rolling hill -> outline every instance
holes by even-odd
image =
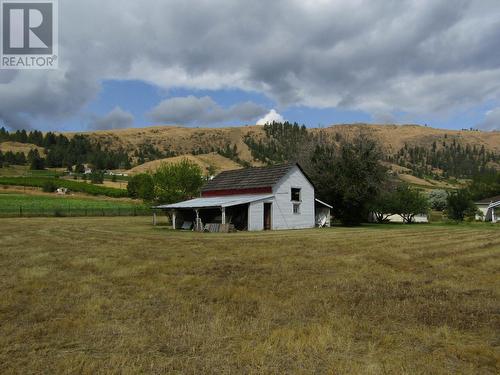
[[[264,136],[263,126],[239,126],[223,128],[198,128],[175,126],[156,126],[144,128],[135,128],[97,131],[84,133],[103,145],[114,149],[120,147],[131,153],[143,145],[151,145],[162,151],[173,151],[179,154],[192,154],[194,150],[202,149],[210,152],[211,149],[223,148],[227,145],[237,145],[239,159],[254,163],[250,150],[243,140],[248,136],[258,139]],[[484,145],[487,150],[500,153],[500,132],[483,132],[479,131],[438,129],[419,125],[386,125],[364,124],[342,124],[321,128],[313,128],[308,131],[314,134],[322,132],[330,137],[338,134],[345,138],[353,137],[361,132],[368,134],[379,141],[386,152],[395,153],[406,144],[413,146],[431,146],[433,142],[439,142],[455,140],[462,144],[480,147]],[[65,133],[69,136],[76,133]]]
[[[8,151],[15,153],[20,152],[25,154],[26,155],[28,154],[30,150],[35,149],[37,149],[40,154],[40,155],[44,155],[45,151],[43,147],[40,147],[33,144],[28,143],[24,143],[8,141],[6,142],[1,142],[0,145],[0,151],[5,153],[6,152],[10,152]]]
[[[155,160],[139,165],[127,171],[129,174],[146,173],[144,172],[154,171],[160,165],[163,163],[177,163],[183,159],[187,159],[195,163],[202,169],[204,173],[208,172],[211,166],[217,173],[222,171],[242,168],[242,166],[234,161],[216,153],[210,153],[208,154],[193,155],[189,154]]]
[[[169,156],[186,156],[206,170],[212,164],[218,171],[235,168],[241,165],[263,165],[260,161],[256,160],[245,139],[250,138],[258,142],[266,137],[263,126],[238,126],[222,128],[199,128],[176,126],[153,126],[155,127],[105,130],[84,133],[94,141],[109,149],[123,149],[134,159],[134,163],[142,164],[141,160],[148,162],[132,169],[131,173],[152,169],[160,163],[157,159],[163,159]],[[340,124],[322,128],[312,128],[307,130],[311,134],[332,139],[351,139],[360,134],[366,134],[378,141],[386,155],[395,155],[404,147],[422,147],[428,149],[432,147],[442,148],[444,144],[458,144],[488,151],[500,155],[500,132],[486,132],[466,130],[455,130],[439,129],[418,125],[351,124]],[[400,160],[399,165],[406,167],[412,167]],[[179,158],[167,158],[166,161],[175,161]],[[499,164],[491,166],[500,168]],[[76,133],[66,133],[70,136]],[[144,153],[140,150],[150,150]]]

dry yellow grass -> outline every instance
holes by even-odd
[[[459,185],[453,185],[444,181],[440,181],[420,178],[409,174],[399,174],[398,177],[401,180],[409,184],[424,187],[431,189],[456,189],[460,187]]]
[[[44,148],[37,146],[33,144],[7,141],[5,142],[1,142],[0,145],[0,151],[5,152],[3,153],[10,151],[15,153],[20,152],[25,153],[23,154],[27,155],[31,149],[37,149],[41,155],[45,154]]]
[[[438,145],[444,141],[451,143],[454,139],[460,143],[480,146],[484,145],[486,149],[493,151],[500,152],[500,131],[485,132],[473,131],[463,131],[444,129],[439,129],[417,125],[395,125],[373,124],[346,124],[332,126],[323,130],[330,133],[339,133],[348,138],[357,135],[361,131],[366,133],[377,139],[384,148],[390,152],[396,152],[403,147],[406,142],[408,145],[426,146],[430,147],[435,140]]]
[[[242,166],[232,160],[215,153],[211,153],[207,154],[193,155],[189,154],[151,161],[132,168],[126,173],[133,174],[155,171],[162,163],[177,163],[184,159],[187,159],[197,165],[206,173],[211,165],[217,170],[217,172],[242,168]]]
[[[493,374],[499,373],[500,239],[498,228],[491,225],[398,225],[259,233],[203,234],[169,231],[163,228],[153,228],[147,218],[0,219],[0,373],[163,374]]]
[[[115,148],[121,147],[132,153],[140,144],[151,144],[160,149],[175,151],[181,154],[189,154],[194,149],[216,147],[223,147],[228,144],[237,144],[240,159],[254,163],[251,153],[243,140],[246,135],[250,134],[256,138],[263,137],[263,126],[240,126],[221,128],[194,128],[178,126],[156,126],[146,128],[136,128],[98,131],[87,133],[92,137],[105,145]],[[311,132],[315,133],[321,131],[331,134],[339,133],[347,138],[355,136],[361,131],[368,133],[378,140],[388,152],[396,152],[407,143],[411,145],[425,145],[430,147],[435,140],[439,144],[443,141],[450,142],[454,139],[463,144],[475,145],[479,147],[483,145],[489,150],[500,152],[500,132],[477,132],[440,129],[416,125],[342,124],[320,129],[312,128]],[[75,133],[66,133],[70,136]]]
[[[189,154],[194,149],[200,148],[205,149],[224,147],[228,144],[232,145],[236,144],[238,149],[239,157],[243,160],[251,162],[252,158],[250,151],[243,141],[245,135],[251,132],[262,132],[262,127],[258,126],[246,126],[219,128],[194,128],[178,126],[153,126],[153,127],[110,130],[104,130],[87,133],[93,138],[102,144],[114,148],[121,147],[127,151],[132,152],[143,144],[150,144],[163,151],[167,150],[176,152],[180,154]],[[70,137],[76,133],[65,133]]]

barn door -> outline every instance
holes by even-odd
[[[272,203],[264,203],[264,230],[270,230],[271,228],[271,213]]]

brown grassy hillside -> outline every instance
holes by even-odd
[[[196,164],[206,173],[211,165],[218,172],[229,170],[242,168],[242,166],[231,160],[216,153],[208,153],[210,154],[193,155],[189,154],[151,161],[140,165],[133,168],[128,171],[129,174],[144,173],[144,172],[153,171],[159,167],[163,163],[175,163],[179,162],[183,159],[187,159]]]
[[[97,131],[88,133],[92,138],[113,149],[121,147],[131,153],[141,145],[150,144],[162,151],[172,151],[182,154],[190,154],[193,150],[201,148],[208,151],[222,147],[236,144],[240,158],[249,162],[253,161],[249,150],[243,140],[247,134],[257,138],[263,136],[263,126],[249,126],[218,128],[194,128],[175,126],[155,126],[155,127]],[[431,146],[434,141],[439,142],[446,140],[450,142],[454,139],[459,143],[480,146],[484,145],[487,150],[500,152],[500,132],[461,131],[438,129],[416,125],[384,125],[362,124],[342,124],[320,129],[314,128],[309,130],[314,133],[323,132],[333,137],[337,133],[346,138],[354,137],[361,132],[367,133],[377,139],[385,150],[390,153],[397,152],[406,142],[410,145]]]
[[[221,128],[192,128],[176,126],[154,126],[156,127],[123,129],[115,130],[105,130],[85,133],[105,146],[115,149],[121,147],[131,153],[143,145],[149,144],[157,148],[161,151],[171,151],[181,154],[191,154],[193,150],[197,150],[200,148],[209,152],[218,148],[222,148],[229,144],[237,146],[239,157],[243,160],[251,162],[252,158],[250,151],[243,141],[245,135],[250,132],[254,133],[258,133],[262,131],[262,127],[252,126]],[[70,136],[75,133],[69,133],[66,135]]]
[[[37,149],[42,156],[45,152],[43,148],[29,143],[23,143],[7,141],[5,142],[1,142],[0,145],[0,151],[5,152],[6,152],[10,151],[14,153],[21,152],[27,155],[31,149]]]

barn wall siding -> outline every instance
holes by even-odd
[[[264,229],[264,203],[261,201],[257,202],[249,203],[248,212],[248,231],[258,231]]]
[[[294,167],[274,186],[273,191],[275,195],[272,212],[272,229],[294,229],[311,228],[315,226],[315,213],[314,188],[298,167]],[[300,214],[293,214],[293,203],[291,200],[291,187],[297,188],[301,188]]]

